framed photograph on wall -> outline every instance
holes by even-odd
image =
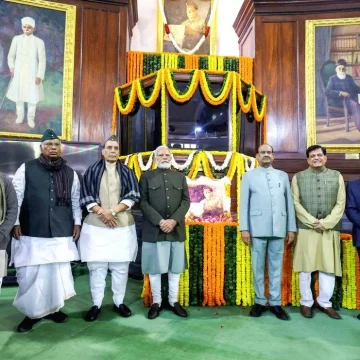
[[[217,11],[214,0],[158,0],[158,14],[157,21],[158,25],[157,38],[157,52],[165,52],[180,53],[169,36],[165,31],[164,20],[160,6],[162,7],[164,12],[169,29],[178,47],[185,52],[189,53],[196,47],[204,33],[208,24],[213,11]],[[196,52],[192,54],[216,55],[217,30],[216,32],[216,14],[215,12],[208,36]]]
[[[305,50],[306,84],[306,115],[307,145],[320,144],[326,147],[329,152],[346,153],[360,153],[360,18],[343,18],[339,19],[306,20],[306,46]]]
[[[76,10],[75,6],[40,0],[8,0],[0,2],[0,15],[1,19],[0,36],[0,136],[5,136],[29,138],[41,138],[43,132],[48,128],[53,129],[62,140],[70,140],[72,135],[73,78]]]

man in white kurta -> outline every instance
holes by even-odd
[[[300,313],[306,318],[313,318],[313,313],[312,309],[314,301],[311,289],[311,273],[319,270],[319,295],[316,300],[315,307],[333,319],[341,319],[340,315],[332,308],[331,298],[333,294],[335,283],[335,276],[342,276],[340,253],[340,239],[341,219],[343,215],[345,206],[345,187],[343,178],[339,172],[325,167],[327,159],[326,154],[326,149],[318,145],[312,145],[307,150],[307,159],[309,168],[294,175],[292,182],[292,191],[297,220],[298,232],[294,255],[294,271],[299,272],[301,297],[300,302]]]
[[[35,128],[35,116],[37,104],[44,100],[44,94],[42,81],[44,80],[46,64],[46,54],[44,41],[33,35],[35,28],[35,20],[29,17],[25,17],[21,19],[23,34],[14,37],[12,41],[8,55],[8,64],[12,78],[6,97],[16,103],[16,112],[17,114],[16,123],[19,124],[23,123],[25,115],[25,103],[27,103],[27,120],[29,127]]]
[[[81,188],[81,205],[86,207],[89,213],[84,222],[79,241],[79,247],[81,260],[87,263],[89,270],[91,292],[93,304],[85,316],[85,321],[92,321],[96,320],[101,310],[106,284],[106,277],[109,269],[111,272],[114,310],[124,317],[131,316],[131,311],[124,303],[129,265],[130,261],[135,261],[137,253],[137,239],[134,219],[131,213],[131,207],[139,201],[140,195],[136,178],[132,170],[121,164],[118,159],[119,153],[119,145],[114,135],[105,144],[102,152],[104,159],[95,163],[86,171]]]
[[[16,329],[20,332],[27,332],[44,317],[58,323],[66,321],[68,316],[59,310],[63,307],[65,300],[75,295],[74,285],[70,262],[80,259],[74,240],[79,237],[81,220],[82,215],[79,203],[80,186],[77,174],[71,168],[66,165],[66,161],[60,157],[61,149],[60,141],[52,130],[46,130],[43,136],[41,146],[41,154],[39,158],[22,164],[13,178],[13,184],[17,194],[19,209],[18,218],[13,229],[13,237],[11,251],[11,262],[16,266],[16,274],[19,287],[13,305],[26,316]]]

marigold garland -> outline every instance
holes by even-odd
[[[182,103],[189,101],[199,86],[206,101],[210,104],[216,106],[221,105],[228,97],[231,90],[232,92],[232,115],[231,120],[233,128],[232,146],[232,150],[236,150],[237,142],[236,118],[237,110],[235,104],[239,103],[241,110],[245,113],[252,111],[256,120],[263,122],[264,140],[266,136],[266,124],[264,123],[266,118],[266,97],[262,95],[259,105],[257,101],[255,88],[251,83],[249,86],[247,100],[243,100],[242,87],[242,83],[239,74],[229,71],[221,71],[195,70],[191,71],[184,69],[171,70],[166,68],[134,80],[115,89],[114,102],[116,101],[118,109],[122,115],[128,115],[133,112],[138,101],[143,107],[152,107],[161,95],[161,111],[163,116],[166,111],[164,107],[165,98],[167,93],[177,102]],[[174,76],[174,72],[180,72],[191,73],[190,79],[185,92],[181,92],[178,88]],[[216,93],[212,90],[212,86],[209,80],[208,74],[222,75],[224,78],[220,91]],[[148,88],[143,87],[143,81],[150,77],[154,77],[154,83],[153,88],[149,95],[147,94]],[[111,132],[115,134],[116,124],[116,112],[114,107],[112,117]],[[169,57],[170,61],[165,55],[160,57],[162,62],[172,64],[176,62],[175,58]],[[165,132],[166,126],[166,119],[164,115],[162,123],[162,132]],[[162,138],[162,145],[166,143],[166,133]],[[123,92],[126,88],[128,92],[124,100]]]
[[[241,78],[248,83],[252,83],[253,79],[253,58],[247,57],[211,56],[213,60],[209,61],[210,56],[206,55],[192,55],[173,53],[141,52],[134,51],[129,51],[127,54],[127,81],[130,82],[143,76],[157,71],[163,68],[168,67],[172,69],[185,69],[189,70],[198,69],[210,70],[210,65],[212,70],[219,71],[234,71],[240,74]]]

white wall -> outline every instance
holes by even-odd
[[[237,36],[233,28],[233,24],[244,0],[218,0],[217,35],[217,55],[239,56],[238,40]],[[138,0],[138,10],[139,20],[133,31],[133,36],[131,42],[131,50],[137,51],[152,52],[156,52],[157,20],[157,4],[158,0]]]

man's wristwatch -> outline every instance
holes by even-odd
[[[112,216],[116,216],[117,214],[113,209],[109,209],[111,210],[111,214]]]

